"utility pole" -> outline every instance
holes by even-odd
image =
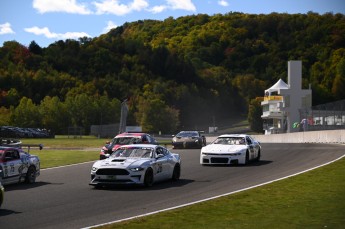
[[[119,129],[119,133],[122,133],[126,131],[126,123],[128,112],[127,97],[121,104],[121,113]]]

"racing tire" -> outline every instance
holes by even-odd
[[[153,170],[150,168],[148,168],[145,173],[144,180],[144,186],[147,187],[151,187],[153,185],[154,181]]]
[[[173,181],[176,181],[180,179],[181,169],[180,165],[178,164],[176,164],[173,171],[172,178]]]
[[[255,160],[257,162],[259,162],[261,157],[261,151],[259,149],[257,157]]]
[[[35,183],[36,179],[36,170],[34,166],[30,166],[32,167],[29,167],[27,173],[26,172],[25,183],[26,183],[30,184]]]
[[[249,153],[247,149],[245,157],[245,161],[244,165],[247,165],[249,162]]]

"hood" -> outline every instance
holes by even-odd
[[[174,139],[176,142],[180,142],[183,141],[181,142],[188,141],[194,141],[198,140],[198,137],[176,137],[175,135]]]
[[[229,145],[215,144],[211,144],[202,148],[201,152],[213,153],[217,153],[221,154],[226,153],[233,153],[248,149],[246,145]]]
[[[121,168],[136,167],[140,166],[146,162],[150,161],[150,159],[146,158],[129,158],[119,157],[117,158],[106,158],[108,159],[98,161],[94,163],[93,167],[104,168]]]

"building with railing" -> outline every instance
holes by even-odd
[[[311,89],[302,89],[302,61],[288,61],[288,83],[286,83],[280,78],[277,83],[265,91],[265,96],[261,104],[263,110],[262,119],[264,120],[264,124],[263,128],[266,134],[288,133],[299,131],[299,125],[301,122],[300,110],[311,110],[312,100],[312,93]]]
[[[310,109],[300,109],[300,116],[301,120],[306,120],[306,125],[304,129],[306,131],[329,130],[345,129],[345,100],[340,100],[338,101],[314,106]]]

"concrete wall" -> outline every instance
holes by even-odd
[[[269,143],[345,143],[345,129],[341,129],[343,130],[331,130],[302,132],[288,133],[283,134],[263,135],[252,135],[254,138],[260,142],[264,143],[268,142]]]
[[[261,135],[250,135],[258,141],[262,143],[340,143],[345,144],[345,129],[340,130],[331,130],[302,132],[288,133],[283,134]],[[207,142],[209,143],[215,140],[218,136],[214,137],[207,137]]]

